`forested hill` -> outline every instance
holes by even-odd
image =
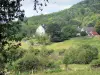
[[[45,24],[47,25],[52,23],[56,23],[63,26],[68,25],[76,25],[80,26],[78,25],[87,26],[94,26],[97,20],[100,20],[100,0],[86,0],[82,1],[72,6],[71,8],[63,10],[59,12],[54,13],[46,15],[35,16],[28,18],[28,23],[24,23],[27,24],[23,26],[26,27],[23,29],[27,28],[26,29],[28,28],[33,31],[30,32],[34,32],[38,25],[39,26],[41,24]]]

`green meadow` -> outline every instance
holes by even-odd
[[[87,44],[92,45],[98,48],[99,50],[100,48],[100,37],[75,37],[77,38],[72,38],[68,40],[62,42],[54,43],[53,43],[49,45],[45,45],[46,48],[49,49],[58,50],[67,49],[71,47],[72,46],[74,46],[82,44]],[[22,44],[21,48],[28,49],[30,46],[30,44],[28,43],[22,42]],[[36,46],[31,46],[36,49],[41,49],[44,45],[40,45]]]
[[[94,47],[98,48],[99,52],[99,58],[100,56],[100,37],[75,37],[77,38],[72,38],[68,40],[62,42],[56,43],[52,43],[49,45],[44,45],[46,46],[42,45],[34,46],[35,45],[31,46],[30,45],[30,44],[22,42],[22,44],[21,48],[23,48],[27,50],[31,47],[33,47],[35,49],[40,49],[40,50],[44,47],[47,49],[52,50],[56,51],[55,52],[53,56],[55,57],[52,57],[52,55],[48,58],[52,59],[56,57],[58,62],[58,60],[60,61],[62,61],[63,57],[64,56],[59,56],[57,53],[62,50],[64,49],[68,50],[67,49],[73,46],[76,47],[81,44],[87,44],[92,46],[96,46]],[[100,75],[100,68],[93,68],[93,70],[90,66],[90,64],[69,64],[67,70],[65,66],[62,62],[60,62],[60,69],[50,69],[42,71],[39,71],[35,73],[33,71],[17,72],[12,72],[12,74],[10,75]]]

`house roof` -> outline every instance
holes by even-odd
[[[93,27],[84,27],[84,30],[88,32],[92,32],[90,31],[95,32],[96,32],[95,28]]]
[[[46,25],[42,24],[44,25],[40,25],[46,30]]]
[[[78,27],[77,29],[78,31],[82,31],[82,29],[89,35],[87,36],[99,35],[96,31],[97,30],[93,27],[84,27],[82,28]]]
[[[95,31],[97,30],[93,27],[86,27],[84,28],[86,32],[87,32],[89,36],[94,35],[100,35]]]
[[[90,32],[94,35],[100,35],[96,32]]]

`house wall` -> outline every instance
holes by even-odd
[[[45,29],[41,26],[39,26],[36,31],[36,34],[41,36],[45,35]]]

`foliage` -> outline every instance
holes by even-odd
[[[97,58],[98,56],[98,49],[92,46],[88,45],[82,45],[77,48],[71,48],[67,51],[66,52],[64,58],[64,64],[67,64],[65,65],[70,64],[74,64],[72,63],[79,64],[87,64],[91,62],[92,60]]]
[[[63,55],[64,54],[66,49],[63,49],[59,51],[59,55]]]
[[[23,56],[25,52],[26,51],[21,48],[16,48],[18,49],[11,47],[13,48],[8,49],[3,52],[5,52],[5,56],[7,56],[7,60],[6,58],[7,63],[10,63],[17,60]]]
[[[34,11],[35,9],[38,13],[38,9],[42,11],[44,9],[41,7],[46,6],[47,6],[47,3],[49,3],[49,0],[45,0],[42,2],[38,0],[34,0]]]
[[[51,24],[47,26],[47,30],[46,30],[48,34],[49,36],[50,34],[50,38],[52,42],[60,42],[68,39],[76,36],[77,31],[75,26],[72,26],[68,25],[63,27],[57,24]]]
[[[1,53],[0,54],[0,73],[4,67],[5,61],[5,59]]]
[[[100,59],[96,59],[98,60],[93,60],[90,64],[90,65],[92,68],[96,68],[100,67]]]
[[[62,41],[62,39],[61,34],[62,36],[61,31],[61,26],[55,23],[48,25],[46,31],[50,37],[50,40],[53,42],[58,42]]]
[[[20,59],[14,64],[17,69],[18,70],[22,71],[31,70],[33,69],[34,71],[36,68],[36,71],[38,67],[37,67],[39,63],[39,60],[38,59],[35,55],[31,54],[27,54],[22,58]]]
[[[45,36],[40,36],[36,35],[35,37],[39,44],[47,45],[50,44],[50,40],[47,34],[43,35]]]
[[[62,71],[56,72],[58,71],[53,72],[55,71],[50,71],[45,73],[43,72],[35,74],[38,75],[100,75],[100,74],[99,70],[92,70],[82,69],[84,70],[71,71],[66,71],[68,72],[64,71]],[[24,72],[20,74],[16,73],[11,74],[13,75],[27,75],[31,73],[29,72]]]
[[[66,27],[62,28],[62,36],[64,37],[61,37],[65,40],[69,39],[70,38],[75,37],[77,32],[76,27],[72,26],[68,25],[70,26],[64,26]]]
[[[42,15],[44,14],[37,16],[35,16],[28,18],[28,27],[25,22],[23,26],[24,30],[25,28],[30,32],[34,29],[30,29],[33,28],[34,28],[35,31],[36,29],[39,25],[44,24],[48,26],[49,25],[53,23],[57,24],[61,26],[61,30],[64,26],[70,25],[71,26],[75,26],[73,25],[78,26],[95,26],[95,25],[98,20],[99,18],[100,20],[100,13],[99,15],[100,11],[99,7],[100,5],[100,1],[98,0],[93,1],[95,0],[88,1],[90,0],[86,0],[82,1],[72,6],[71,8],[63,10],[59,12],[54,13],[46,15]],[[27,28],[30,27],[31,27],[31,28]]]
[[[52,52],[50,51],[49,53],[49,50],[45,50],[45,48],[41,50],[36,50],[32,49],[27,52],[23,57],[13,63],[14,68],[15,70],[24,71],[30,71],[31,70],[36,71],[48,69],[55,68],[56,68],[60,65],[56,65],[54,61],[54,60],[48,58],[49,54],[50,56]]]
[[[21,1],[23,0],[0,0],[0,53],[5,60],[4,62],[5,63],[0,64],[5,66],[5,64],[3,64],[8,62],[6,62],[7,56],[5,54],[4,49],[5,45],[10,43],[7,41],[9,40],[13,40],[17,39],[18,41],[19,37],[18,35],[17,37],[18,32],[20,29],[21,25],[20,21],[22,21],[24,17],[24,11],[20,9],[21,5]],[[18,21],[15,21],[15,19],[18,19]]]
[[[4,58],[7,59],[7,57],[5,57],[5,55],[1,53],[6,53],[2,50],[4,50],[4,46],[9,43],[8,40],[17,40],[17,41],[22,39],[22,38],[25,34],[26,33],[21,34],[20,32],[20,34],[18,33],[21,27],[21,25],[20,21],[23,21],[24,19],[24,10],[21,10],[21,5],[22,7],[21,1],[23,0],[0,0],[0,52],[3,56],[4,55]],[[38,6],[42,7],[43,5],[43,4],[47,5],[48,0],[47,0],[43,2],[45,3],[40,3],[40,1],[36,0],[34,0],[34,10],[37,10],[37,6]],[[17,19],[18,19],[18,21],[14,21]]]
[[[86,36],[88,34],[84,31],[82,31],[81,34],[81,36]]]
[[[96,25],[95,26],[96,30],[98,33],[99,35],[100,33],[100,21],[97,21]]]

